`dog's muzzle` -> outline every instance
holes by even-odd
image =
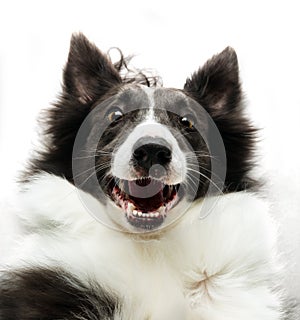
[[[128,222],[133,226],[139,229],[152,230],[158,228],[164,221],[167,216],[168,211],[175,206],[181,197],[179,190],[180,184],[170,184],[166,182],[171,174],[170,167],[172,160],[172,147],[166,140],[162,138],[146,136],[139,139],[132,147],[130,163],[130,173],[133,179],[123,179],[116,177],[110,182],[110,197],[124,212]]]

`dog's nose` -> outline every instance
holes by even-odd
[[[172,157],[172,153],[170,148],[168,142],[163,139],[147,139],[141,138],[135,145],[133,153],[133,158],[137,165],[144,169],[148,172],[153,165],[159,165],[165,167],[171,162]]]

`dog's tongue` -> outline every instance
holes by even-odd
[[[125,186],[125,190],[133,203],[136,205],[137,210],[144,212],[153,212],[157,210],[162,206],[164,201],[163,192],[164,184],[158,180],[154,180],[150,178],[143,179],[132,181],[127,181],[127,189]]]
[[[162,192],[164,187],[163,183],[157,180],[155,180],[148,178],[150,179],[144,179],[132,181],[128,181],[128,188],[129,194],[131,197],[144,199],[148,199],[159,195],[160,193],[162,198],[163,197],[163,193]]]

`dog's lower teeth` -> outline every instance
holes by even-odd
[[[126,216],[130,218],[137,217],[148,218],[158,218],[159,216],[166,217],[166,211],[168,208],[168,206],[164,205],[160,207],[157,211],[148,213],[138,211],[134,204],[130,202],[126,202],[125,204],[124,202],[124,208],[126,212]]]
[[[129,212],[133,213],[133,212],[135,208],[135,206],[131,203],[129,202],[127,207]]]

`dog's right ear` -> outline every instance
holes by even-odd
[[[105,94],[110,89],[114,86],[120,84],[122,81],[117,69],[113,65],[108,56],[104,54],[82,34],[80,33],[72,35],[68,60],[64,70],[64,79],[63,77],[64,92],[81,103],[85,104],[91,102]]]

